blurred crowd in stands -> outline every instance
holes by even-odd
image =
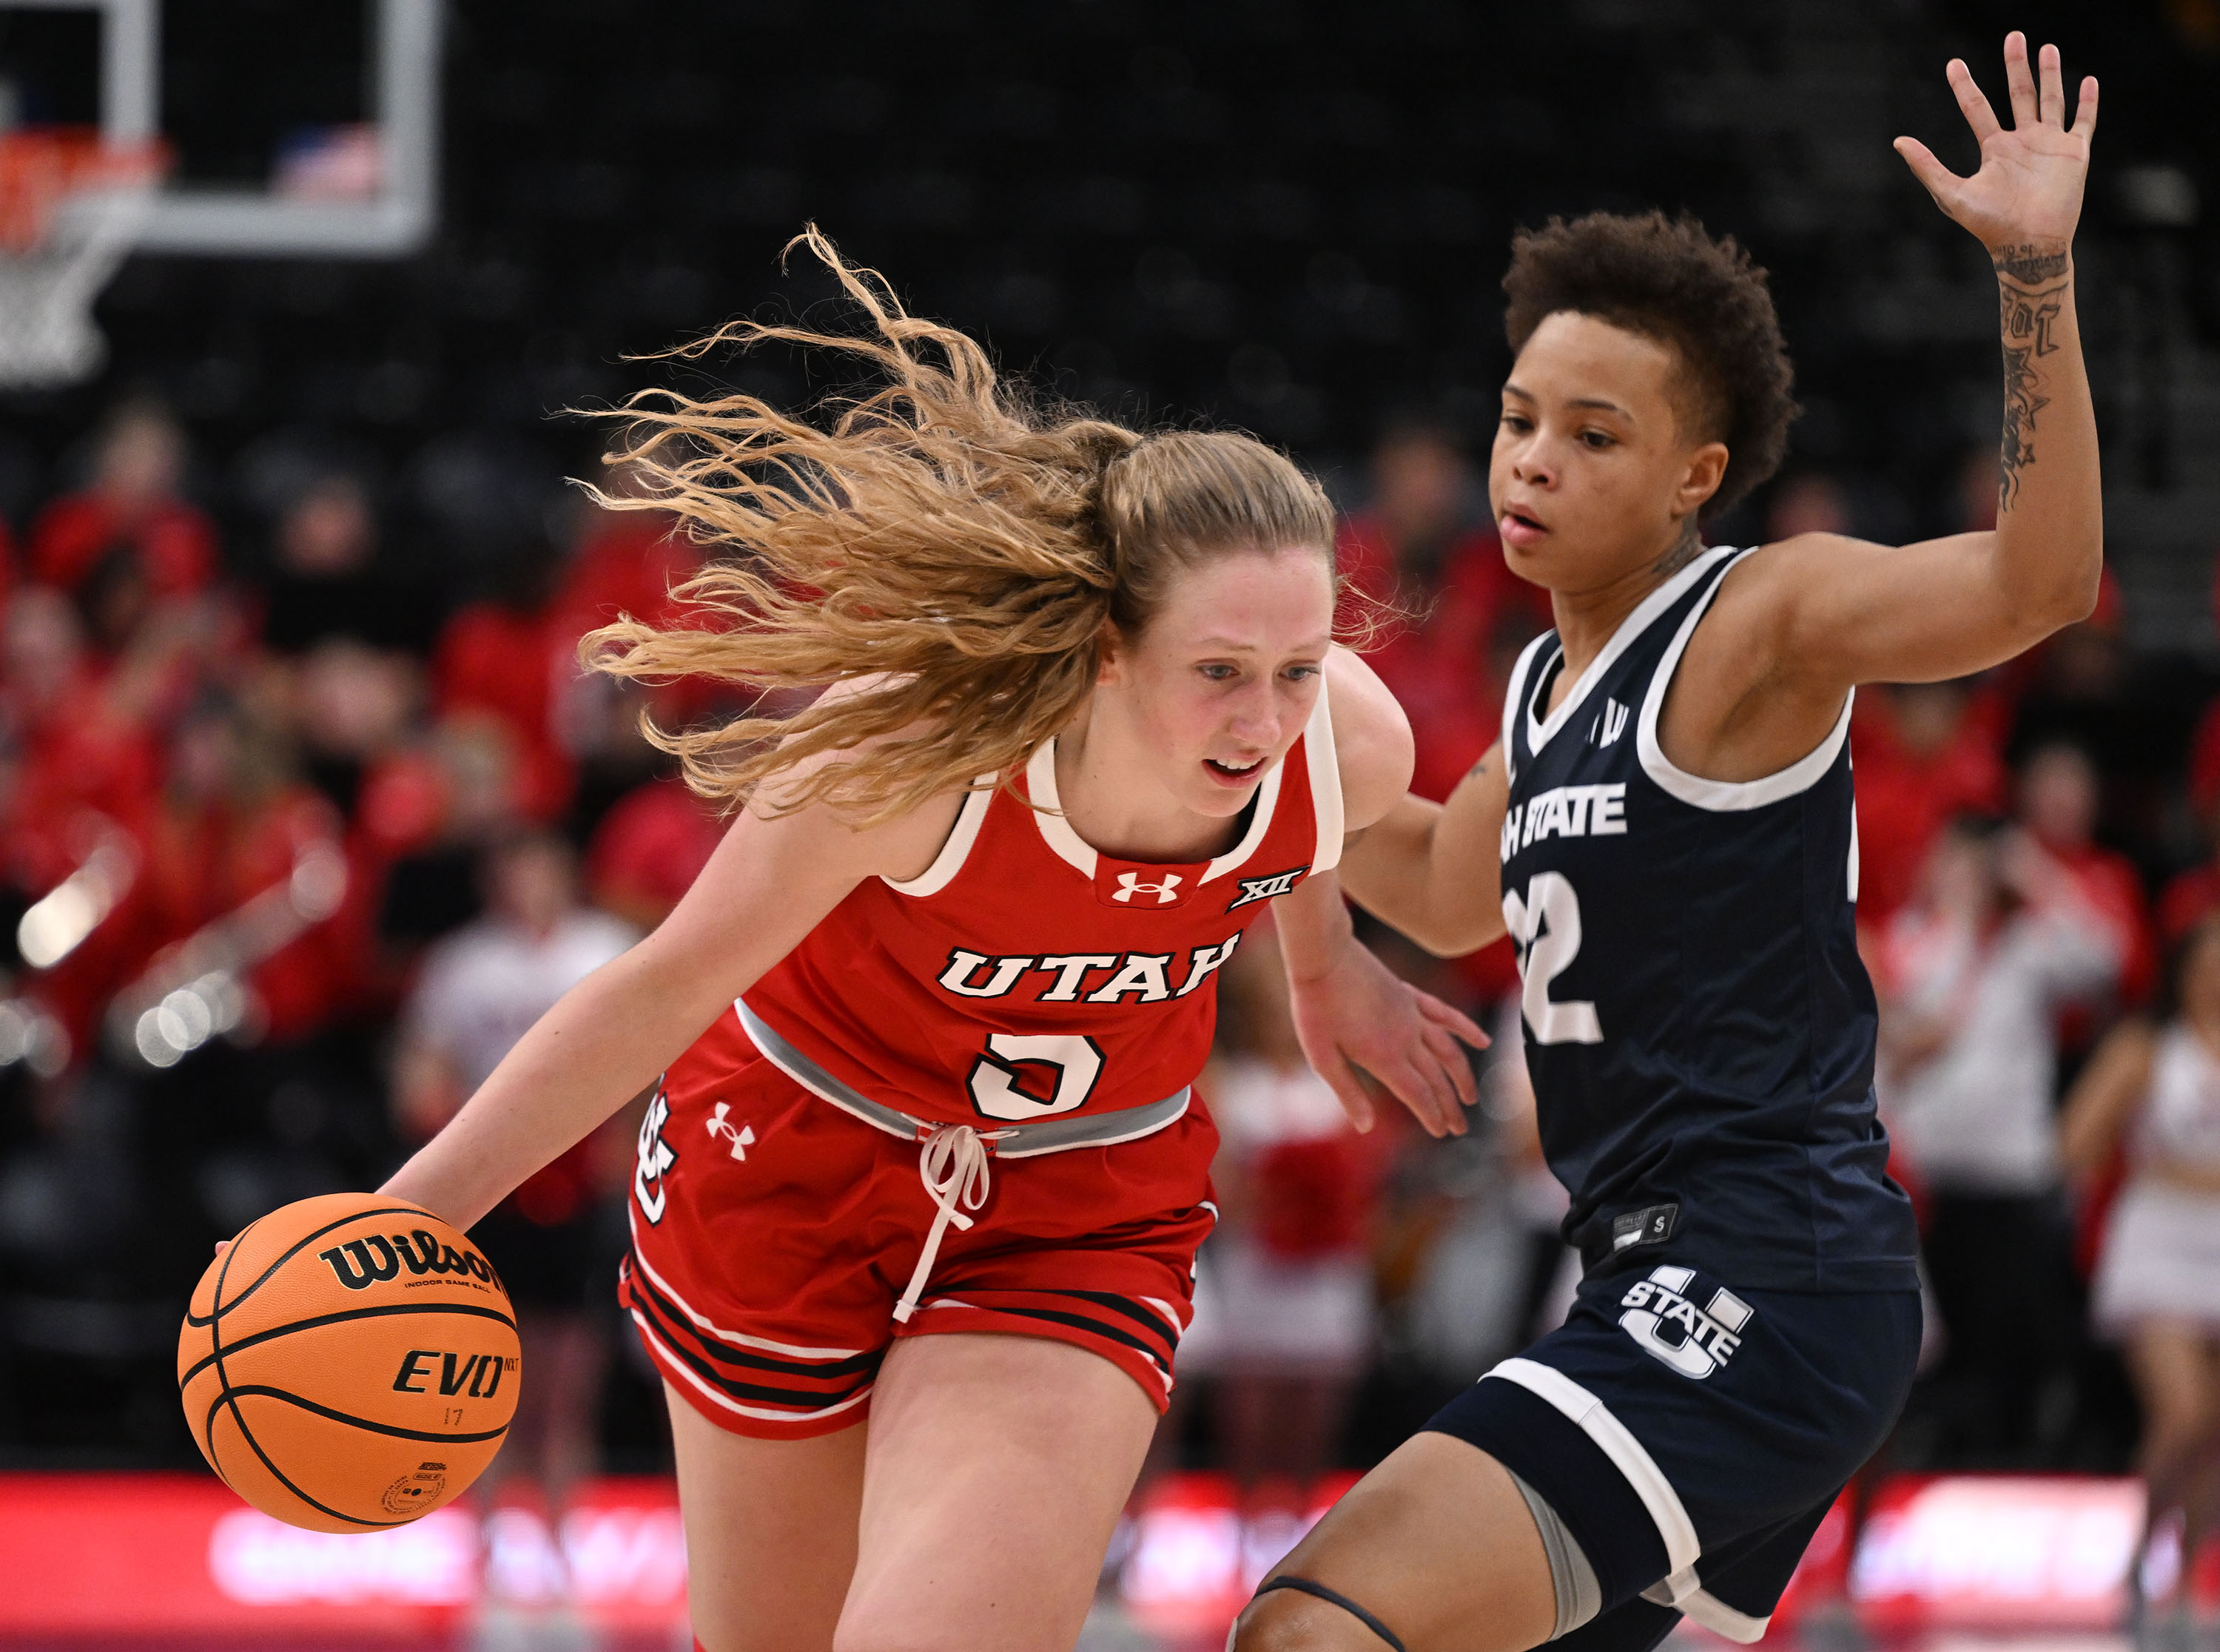
[[[0,1459],[19,1463],[189,1462],[167,1366],[178,1308],[215,1239],[291,1198],[377,1181],[447,1117],[554,997],[669,912],[720,831],[638,732],[642,710],[672,723],[735,711],[733,689],[695,682],[642,692],[580,670],[577,639],[618,613],[664,619],[696,552],[654,512],[603,509],[583,489],[485,558],[471,590],[391,544],[379,477],[343,447],[289,436],[258,446],[251,491],[259,537],[221,533],[187,493],[185,437],[158,402],[115,407],[83,460],[0,551]],[[1934,1326],[1928,1372],[1893,1452],[1906,1465],[2122,1467],[2136,1449],[2144,1408],[2157,1457],[2197,1460],[2213,1409],[2210,1320],[2186,1353],[2137,1283],[2181,1248],[2220,1243],[2220,701],[2195,667],[2150,671],[2127,650],[2111,590],[2093,618],[1976,680],[1863,691],[1855,704],[1860,921],[1882,1006],[1880,1098],[1926,1231]],[[1158,1455],[1217,1462],[1251,1486],[1376,1458],[1453,1389],[1553,1322],[1575,1280],[1556,1228],[1564,1198],[1539,1162],[1507,947],[1442,963],[1381,931],[1373,938],[1399,967],[1489,1018],[1479,1128],[1445,1144],[1396,1125],[1360,1139],[1300,1057],[1269,945],[1245,948],[1223,977],[1221,1052],[1205,1084],[1222,1131],[1222,1229],[1207,1248],[1183,1387]],[[1504,570],[1470,452],[1444,427],[1416,420],[1389,427],[1351,493],[1340,557],[1349,579],[1411,615],[1371,650],[1417,730],[1419,791],[1443,797],[1495,738],[1510,664],[1548,619],[1546,604]],[[633,1467],[655,1460],[658,1403],[609,1301],[632,1150],[623,1115],[523,1186],[480,1231],[525,1313],[530,1400],[514,1465],[559,1488],[604,1452]],[[1744,537],[1857,529],[1844,489],[1813,471],[1775,485]],[[1978,454],[1966,463],[1961,527],[1988,526],[1994,471]]]

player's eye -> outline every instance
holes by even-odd
[[[1222,682],[1230,680],[1238,675],[1238,668],[1222,662],[1204,663],[1197,668],[1207,679],[1215,682]]]
[[[1601,449],[1615,444],[1615,438],[1603,431],[1590,429],[1581,433],[1580,439],[1587,446],[1593,449]]]
[[[1522,433],[1531,428],[1531,421],[1522,414],[1507,411],[1501,415],[1500,424],[1503,428]]]
[[[1291,681],[1304,682],[1318,676],[1321,668],[1313,664],[1300,664],[1288,667],[1286,675]]]

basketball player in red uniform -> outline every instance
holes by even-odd
[[[664,737],[699,789],[746,803],[694,888],[656,932],[567,994],[386,1189],[466,1226],[627,1099],[653,1087],[639,1141],[622,1299],[670,1393],[697,1636],[708,1650],[1069,1648],[1080,1632],[1107,1539],[1169,1393],[1199,1244],[1213,1221],[1207,1172],[1216,1134],[1190,1091],[1213,1033],[1215,975],[1269,905],[1291,907],[1289,969],[1306,975],[1306,1045],[1323,1066],[1372,1072],[1436,1134],[1460,1130],[1477,1028],[1355,951],[1302,944],[1332,932],[1341,845],[1401,797],[1413,757],[1402,714],[1361,661],[1333,645],[1332,511],[1313,480],[1245,436],[1157,434],[1031,411],[1003,390],[969,338],[904,315],[876,276],[849,271],[811,236],[876,329],[868,340],[739,325],[724,336],[847,350],[886,381],[814,428],[749,397],[634,402],[652,504],[728,555],[689,589],[726,627],[663,632],[625,621],[591,639],[603,668],[635,677],[708,673],[771,687],[832,685],[793,715]]]

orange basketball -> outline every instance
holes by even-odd
[[[324,1531],[359,1532],[405,1524],[460,1494],[498,1452],[515,1407],[521,1377],[518,1334],[508,1294],[481,1252],[458,1231],[421,1207],[385,1196],[347,1193],[302,1200],[253,1222],[211,1265],[196,1287],[179,1339],[178,1380],[186,1418],[204,1456],[226,1483],[253,1506],[292,1525]]]

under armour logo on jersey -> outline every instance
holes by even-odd
[[[634,1193],[642,1213],[652,1225],[659,1223],[665,1208],[667,1192],[662,1181],[678,1156],[663,1138],[662,1132],[670,1113],[664,1090],[660,1082],[648,1105],[638,1136]]]
[[[1111,895],[1113,900],[1122,904],[1130,903],[1138,895],[1155,895],[1158,905],[1173,904],[1177,898],[1175,892],[1184,880],[1180,875],[1168,873],[1157,883],[1144,882],[1137,871],[1126,870],[1117,874],[1118,888]]]
[[[1685,1376],[1703,1381],[1723,1367],[1740,1345],[1742,1333],[1755,1314],[1750,1306],[1724,1287],[1715,1290],[1704,1310],[1699,1311],[1685,1294],[1695,1281],[1694,1269],[1662,1264],[1652,1269],[1649,1279],[1637,1282],[1622,1296],[1620,1325],[1643,1350]]]
[[[1305,866],[1260,877],[1238,879],[1239,894],[1225,910],[1231,911],[1254,901],[1273,898],[1289,893],[1296,882],[1309,868]]]
[[[728,1138],[731,1144],[729,1155],[735,1160],[745,1162],[746,1156],[745,1149],[757,1140],[751,1126],[743,1125],[737,1131],[728,1120],[729,1103],[720,1101],[715,1107],[713,1116],[707,1123],[708,1133],[713,1137]]]
[[[1608,696],[1604,709],[1592,722],[1589,743],[1601,746],[1607,746],[1614,743],[1623,733],[1629,719],[1629,708]]]

